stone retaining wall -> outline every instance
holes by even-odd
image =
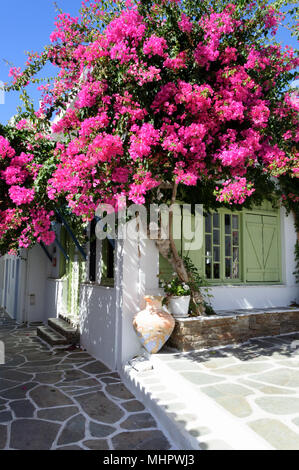
[[[296,310],[271,312],[252,313],[226,316],[213,316],[182,319],[177,319],[174,331],[168,343],[168,345],[182,351],[187,351],[235,343],[241,343],[255,337],[272,336],[299,331],[299,309]]]

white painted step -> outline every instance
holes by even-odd
[[[167,366],[166,362],[160,359],[158,355],[153,355],[149,360],[151,370],[144,370],[139,372],[129,364],[125,365],[122,376],[128,387],[149,409],[178,449],[183,450],[274,450],[271,446],[248,427],[236,419],[228,412],[205,394],[196,389],[185,379],[174,370]]]

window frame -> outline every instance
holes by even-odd
[[[205,224],[204,222],[203,245],[199,251],[201,252],[200,259],[197,266],[202,276],[210,287],[225,286],[259,286],[284,285],[284,279],[282,269],[282,248],[281,225],[281,212],[280,207],[272,207],[271,202],[266,201],[260,206],[256,206],[251,209],[231,210],[223,206],[216,211],[210,211],[209,214],[218,213],[220,216],[220,257],[222,265],[220,279],[207,279],[205,267],[206,253],[205,248],[206,238]],[[276,218],[277,228],[278,244],[279,250],[277,255],[278,259],[279,281],[246,281],[246,233],[246,214],[254,214],[262,216],[271,216]],[[239,277],[236,279],[226,279],[223,275],[225,268],[225,214],[235,215],[239,215]],[[189,256],[189,253],[183,251],[183,237],[181,240],[181,248],[184,254]],[[159,271],[161,274],[161,265],[159,262]],[[161,254],[159,258],[161,261]]]
[[[220,245],[214,245],[213,240],[213,235],[214,223],[212,227],[211,232],[206,232],[206,229],[204,225],[203,253],[202,258],[203,265],[202,270],[204,278],[209,285],[238,284],[243,284],[243,267],[244,263],[243,248],[244,245],[243,240],[243,211],[230,211],[225,208],[221,208],[216,211],[211,211],[210,214],[213,217],[214,214],[219,214],[220,222],[219,228],[220,232]],[[225,254],[225,215],[238,215],[239,219],[239,225],[238,229],[239,235],[239,278],[225,278],[225,259],[227,258]],[[206,278],[206,235],[211,233],[212,237],[212,253],[213,255],[214,246],[219,246],[220,250],[220,259],[219,263],[220,267],[220,278]]]

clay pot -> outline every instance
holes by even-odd
[[[146,304],[146,308],[135,315],[133,322],[133,326],[142,345],[151,354],[157,353],[163,346],[169,338],[175,326],[175,321],[173,317],[162,308],[162,304],[163,296],[151,296],[149,295],[144,297]]]

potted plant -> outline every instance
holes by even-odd
[[[206,280],[202,278],[197,268],[188,256],[184,256],[183,259],[190,276],[190,282],[184,282],[178,277],[176,273],[173,273],[171,280],[163,280],[163,275],[159,276],[161,280],[160,284],[166,295],[164,302],[168,307],[170,312],[175,318],[182,317],[188,317],[190,311],[190,316],[198,316],[194,303],[191,299],[192,295],[192,291],[199,291],[201,288],[204,292],[204,297],[203,301],[205,307],[206,315],[214,315],[215,311],[211,305],[209,299],[213,296],[209,293],[210,289]]]
[[[175,275],[169,282],[162,282],[162,286],[164,289],[166,296],[166,303],[169,308],[171,314],[175,317],[187,317],[188,315],[191,296],[191,290],[189,285],[181,281],[178,276]]]

